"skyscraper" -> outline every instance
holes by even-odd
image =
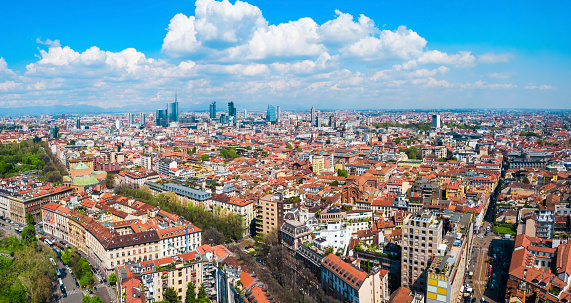
[[[276,118],[278,124],[281,120],[281,111],[280,106],[277,106],[277,109]]]
[[[441,128],[441,119],[440,115],[436,114],[433,114],[432,117],[432,127],[435,128]]]
[[[140,113],[140,125],[144,127],[146,123],[146,117],[144,113]]]
[[[80,117],[77,117],[76,120],[76,129],[81,129],[81,122]]]
[[[213,101],[210,105],[210,119],[216,119],[216,101]]]
[[[156,111],[156,125],[159,126],[166,127],[168,126],[167,111],[166,109],[160,109]]]
[[[51,126],[50,129],[50,139],[57,139],[59,134],[58,135],[59,130],[57,126]]]
[[[236,109],[234,105],[234,103],[235,102],[231,101],[229,102],[228,103],[228,116],[231,117],[236,117]]]
[[[267,121],[273,124],[275,124],[277,121],[275,107],[271,105],[268,105],[267,110]]]
[[[316,113],[314,108],[312,105],[311,112],[311,125],[314,126],[315,126],[316,120]]]
[[[121,123],[119,119],[118,118],[115,122],[116,129],[120,129],[121,127]]]
[[[247,110],[246,109],[242,110],[244,111],[244,117],[242,118],[246,119],[247,117]]]
[[[128,113],[128,123],[129,127],[132,127],[134,124],[134,118],[132,113]]]
[[[168,117],[169,122],[178,122],[179,120],[179,106],[176,93],[175,94],[175,101],[172,103],[168,103],[167,109]]]

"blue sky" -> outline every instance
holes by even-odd
[[[158,106],[170,99],[176,89],[183,108],[205,110],[211,101],[234,101],[242,108],[263,110],[269,102],[292,110],[306,107],[352,109],[517,107],[524,108],[571,108],[568,80],[571,75],[571,25],[567,14],[571,5],[565,1],[334,1],[231,1],[200,0],[195,1],[27,1],[4,3],[0,19],[0,107],[86,104],[107,107],[126,105]]]

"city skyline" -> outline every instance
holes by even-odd
[[[84,6],[59,10],[60,3],[48,8],[39,2],[35,5],[11,3],[6,11],[27,11],[34,21],[16,28],[12,26],[19,14],[4,15],[0,24],[6,30],[0,36],[4,42],[0,48],[0,108],[85,105],[106,108],[121,106],[133,107],[132,111],[150,111],[173,99],[173,91],[177,91],[181,109],[205,111],[214,100],[224,104],[233,100],[242,109],[263,111],[269,103],[285,110],[316,107],[345,110],[491,108],[527,108],[570,109],[569,89],[565,84],[569,71],[571,39],[563,33],[569,22],[563,15],[568,3],[537,4],[532,2],[458,4],[435,7],[419,2],[406,4],[384,3],[305,2],[297,4],[200,0],[163,5],[143,3],[133,12],[130,4],[120,4],[107,11],[103,2],[89,15],[83,13]]]

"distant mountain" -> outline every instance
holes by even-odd
[[[131,105],[120,107],[114,107],[106,108],[95,106],[79,104],[81,105],[67,106],[60,105],[52,106],[38,106],[24,107],[4,108],[0,108],[0,116],[19,115],[46,115],[69,114],[93,114],[116,113],[124,113],[131,112],[135,113],[142,112],[154,112],[158,109],[166,108],[166,103],[163,107],[154,105]],[[180,112],[190,111],[194,108],[183,108],[181,105]],[[196,108],[195,106],[194,110],[203,111],[208,111],[201,108]]]

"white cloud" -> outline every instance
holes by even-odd
[[[550,85],[528,85],[524,86],[525,89],[536,90],[548,90],[552,89],[552,86]]]
[[[220,2],[213,0],[196,0],[195,23],[196,34],[200,41],[221,42],[234,44],[248,40],[253,34],[256,28],[266,27],[267,22],[264,18],[260,9],[245,2],[237,0],[233,6],[228,0],[224,0]]]
[[[433,50],[423,53],[417,61],[420,64],[439,64],[452,65],[460,67],[472,66],[476,59],[470,52],[466,51],[461,51],[457,54],[452,55],[448,55],[446,52],[442,52],[437,50]]]
[[[369,37],[363,38],[356,42],[344,48],[342,52],[351,57],[358,57],[367,60],[392,59],[401,59],[406,60],[420,56],[427,42],[415,32],[409,29],[404,26],[400,26],[396,31],[384,30],[380,33],[379,37]]]
[[[36,38],[36,43],[49,46],[52,47],[61,47],[60,40],[55,40],[47,39],[44,41],[43,42],[40,38]]]
[[[254,60],[264,59],[270,57],[292,57],[317,56],[325,51],[325,47],[319,43],[319,37],[317,33],[318,25],[310,18],[302,18],[296,21],[291,21],[287,23],[282,23],[278,25],[272,25],[266,28],[259,28],[254,34],[248,45],[248,52],[247,57]]]
[[[188,17],[183,14],[179,13],[172,18],[169,25],[167,33],[163,41],[162,50],[168,53],[172,56],[178,56],[196,51],[200,47],[201,43],[197,40],[196,35],[195,25],[194,23],[195,17],[193,16]]]
[[[512,57],[512,55],[508,53],[503,54],[485,53],[487,54],[478,55],[478,61],[485,63],[489,63],[508,62]]]
[[[493,73],[491,73],[487,74],[487,77],[497,79],[506,79],[511,77],[514,73],[508,72],[501,73],[497,72]]]
[[[336,19],[328,21],[319,27],[318,31],[321,40],[324,44],[338,47],[349,43],[353,43],[363,38],[381,32],[376,28],[373,20],[361,14],[358,19],[358,22],[353,21],[353,16],[347,13],[343,13],[339,10],[335,10],[337,17]]]
[[[323,53],[314,61],[310,60],[306,60],[293,63],[283,63],[276,62],[271,64],[271,67],[275,70],[280,73],[308,74],[316,73],[314,72],[318,71],[322,71],[334,65],[333,60],[334,62],[337,58],[332,56],[327,53]]]

